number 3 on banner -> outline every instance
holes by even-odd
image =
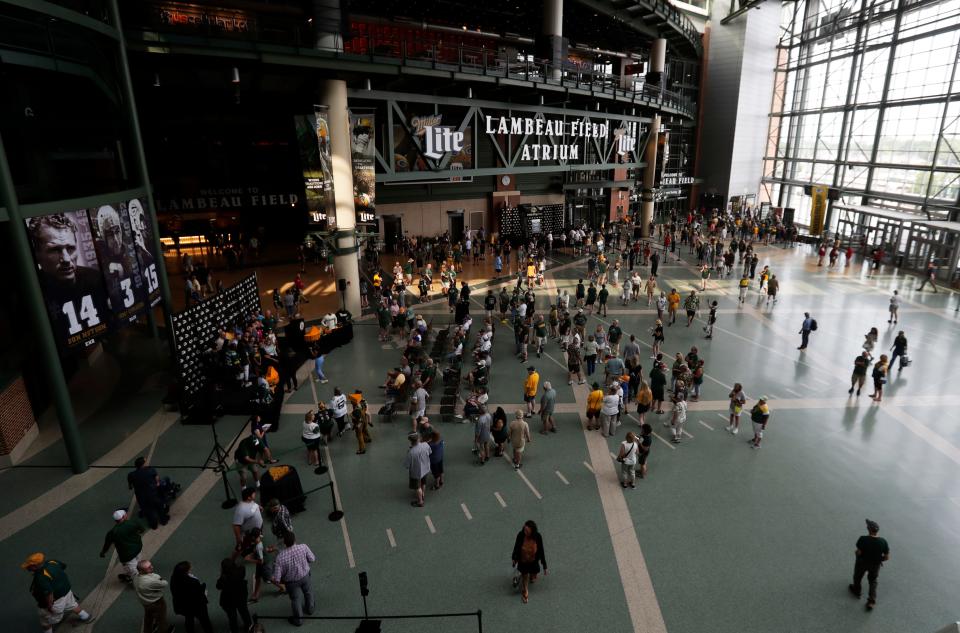
[[[81,299],[80,306],[80,319],[86,322],[86,327],[90,328],[99,324],[100,322],[98,315],[90,295],[86,295]],[[74,335],[80,332],[83,328],[77,318],[74,302],[68,302],[63,305],[62,310],[69,322],[68,333]]]
[[[156,264],[152,264],[147,268],[147,273],[148,291],[152,293],[158,288],[158,279],[157,275]]]
[[[120,284],[121,288],[124,292],[124,297],[123,299],[124,307],[128,308],[133,305],[135,298],[132,289],[132,283],[130,277],[121,280]]]

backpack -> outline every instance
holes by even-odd
[[[816,320],[814,319],[812,319],[811,324],[811,331],[815,331],[818,329],[818,325]]]

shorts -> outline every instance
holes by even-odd
[[[256,463],[242,463],[237,466],[238,470],[242,475],[245,471],[255,477],[258,475]]]
[[[431,464],[431,473],[435,478],[438,477],[444,473],[443,463],[442,461],[436,464]]]
[[[320,445],[320,438],[309,439],[304,437],[300,437],[308,450],[318,450]]]
[[[534,395],[524,395],[524,402],[528,403],[534,401],[536,396]]]
[[[598,418],[600,413],[600,409],[587,409],[586,413],[586,417],[589,419]]]
[[[426,476],[419,479],[415,478],[410,478],[408,483],[411,490],[416,490],[426,485]]]
[[[648,404],[638,404],[638,413],[645,413],[649,411],[650,409],[650,405]]]
[[[648,457],[649,453],[641,453],[638,460],[638,464],[636,465],[645,465]]]
[[[57,624],[63,620],[65,614],[79,606],[77,600],[72,591],[68,591],[65,595],[59,598],[54,601],[50,610],[43,608],[38,608],[41,626],[45,630],[51,629]]]
[[[580,371],[581,365],[579,364],[568,364],[568,369],[569,373],[579,373]]]
[[[762,438],[763,434],[763,426],[761,423],[753,422],[753,427],[754,433],[758,438]]]
[[[688,317],[694,317],[697,311],[688,309],[687,311],[686,309],[686,313]]]
[[[513,450],[518,453],[523,453],[525,449],[525,445],[519,446],[514,445]]]

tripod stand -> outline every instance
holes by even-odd
[[[238,504],[238,500],[234,497],[228,482],[227,473],[228,468],[226,463],[228,456],[227,452],[220,443],[217,431],[217,425],[215,421],[210,425],[213,434],[214,444],[205,462],[204,467],[210,467],[211,462],[216,465],[213,466],[214,472],[218,472],[221,476],[225,492],[225,499],[221,504],[222,509],[228,509],[232,508]]]

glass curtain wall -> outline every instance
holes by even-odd
[[[784,3],[761,197],[775,206],[794,207],[798,224],[809,224],[811,199],[804,192],[804,185],[826,185],[841,190],[841,203],[891,208],[933,219],[956,219],[960,189],[960,0],[798,0]]]

